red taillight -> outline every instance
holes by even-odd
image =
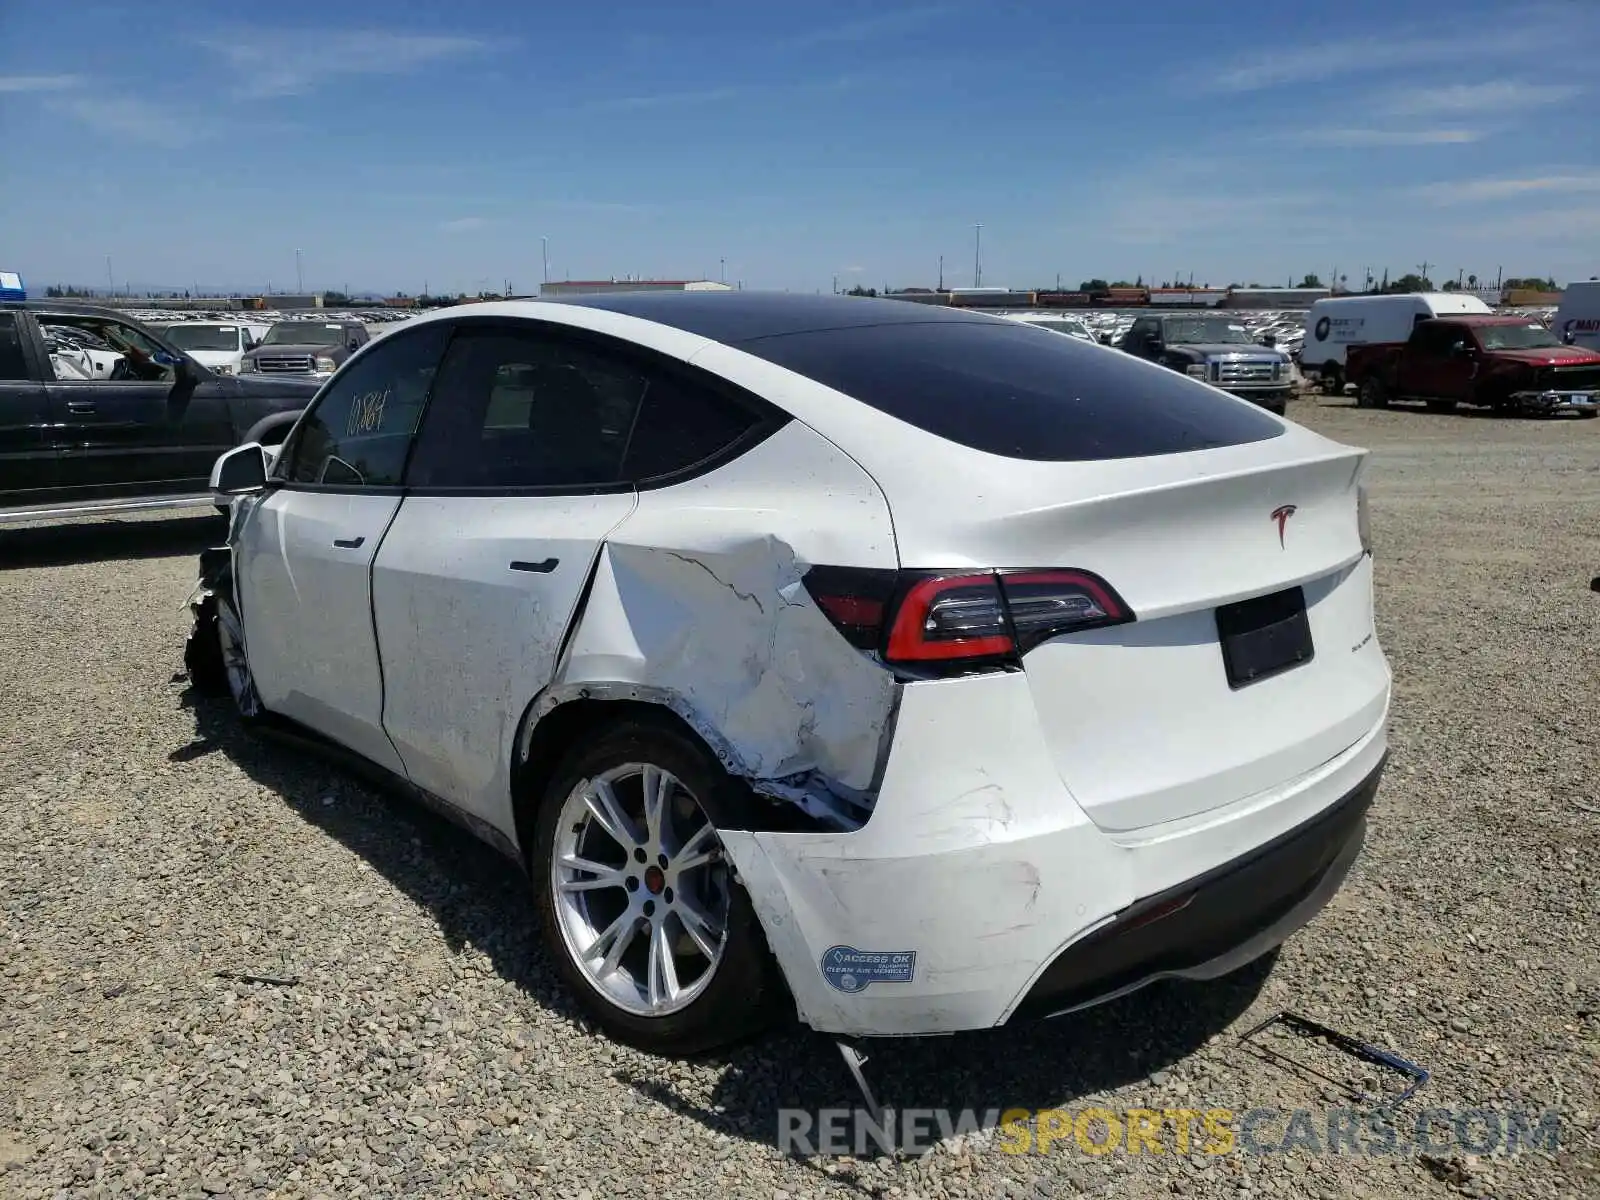
[[[887,661],[906,663],[1004,657],[1016,652],[996,577],[993,573],[926,578],[914,584],[901,600],[888,635],[885,657]]]
[[[818,567],[807,573],[805,584],[819,607],[855,647],[879,652],[887,663],[906,666],[970,668],[1011,664],[1042,642],[1064,634],[1132,621],[1135,617],[1108,583],[1090,572],[1069,569],[938,573],[923,571],[891,572]]]

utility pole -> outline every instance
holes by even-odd
[[[1420,276],[1425,285],[1429,280],[1428,271],[1431,264],[1425,261],[1419,265]]]
[[[107,254],[106,261],[108,281],[108,295],[114,295],[115,291],[111,257]]]
[[[1056,283],[1055,290],[1059,293],[1061,289],[1061,276],[1059,270],[1056,274]]]
[[[548,237],[541,237],[543,272],[542,280],[546,285],[549,281],[548,256]]]
[[[297,290],[299,294],[304,294],[304,290],[302,264],[302,252],[300,248],[295,249],[297,277]]]
[[[725,284],[725,257],[719,258],[719,282]]]
[[[832,289],[834,294],[838,294],[838,283],[837,274],[832,275]]]
[[[944,291],[944,284],[943,269],[944,257],[941,253],[938,260],[938,280],[936,290],[940,292]]]
[[[975,257],[974,288],[981,287],[981,234],[982,224],[978,222],[975,226]]]

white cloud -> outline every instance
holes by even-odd
[[[474,216],[467,216],[443,222],[441,228],[447,232],[464,232],[481,228],[487,224],[486,218]]]
[[[479,39],[453,36],[400,34],[380,31],[331,31],[242,28],[199,39],[199,44],[221,56],[228,64],[237,82],[236,94],[243,98],[263,99],[304,93],[337,77],[405,74],[434,62],[461,57],[489,49],[489,44]]]
[[[1454,128],[1394,129],[1360,128],[1331,128],[1304,131],[1294,139],[1305,145],[1348,147],[1381,147],[1467,144],[1481,140],[1484,135],[1480,130]]]
[[[1583,194],[1600,192],[1600,171],[1558,172],[1534,176],[1467,179],[1430,184],[1414,189],[1414,194],[1440,204],[1455,204],[1525,198],[1536,195],[1565,194]]]
[[[831,44],[848,44],[866,42],[913,30],[953,11],[954,5],[938,5],[914,8],[864,17],[830,26],[817,28],[783,40],[790,48],[803,48]]]
[[[619,97],[597,101],[582,107],[590,111],[629,111],[716,103],[734,100],[745,94],[744,90],[732,86],[694,91],[661,93]]]
[[[1503,63],[1508,56],[1519,54],[1559,54],[1585,38],[1584,29],[1560,18],[1531,16],[1522,22],[1495,23],[1452,35],[1433,30],[1412,30],[1275,50],[1240,60],[1210,75],[1207,81],[1212,89],[1225,92],[1245,92],[1431,64],[1448,64],[1460,71],[1462,63],[1481,58]]]
[[[23,93],[54,92],[73,89],[82,82],[81,77],[68,74],[56,74],[52,75],[26,75],[0,76],[0,93]]]
[[[126,97],[87,95],[53,102],[51,108],[115,140],[136,142],[173,149],[191,144],[205,135],[205,127],[196,120],[149,101]]]
[[[1409,89],[1394,93],[1382,104],[1386,111],[1399,115],[1418,117],[1476,113],[1491,113],[1550,106],[1578,96],[1585,90],[1578,85],[1530,83],[1512,80],[1497,80],[1471,84],[1459,84]]]

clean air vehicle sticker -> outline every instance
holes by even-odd
[[[873,983],[909,983],[913,980],[916,956],[916,951],[862,951],[839,944],[828,949],[821,958],[821,969],[827,983],[837,990],[847,993],[859,993]]]

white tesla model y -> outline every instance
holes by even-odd
[[[422,317],[361,350],[325,385],[270,467],[252,446],[219,460],[212,486],[234,499],[228,544],[204,556],[187,659],[196,684],[230,693],[242,713],[360,762],[455,816],[526,868],[551,956],[577,997],[612,1036],[665,1053],[697,1051],[750,1032],[782,1006],[840,1038],[945,1033],[1069,1011],[1166,977],[1213,978],[1273,948],[1326,904],[1359,852],[1385,757],[1391,674],[1376,637],[1361,450],[1341,445],[1202,383],[1112,350],[981,314],[888,300],[744,293],[630,294],[465,306]]]

